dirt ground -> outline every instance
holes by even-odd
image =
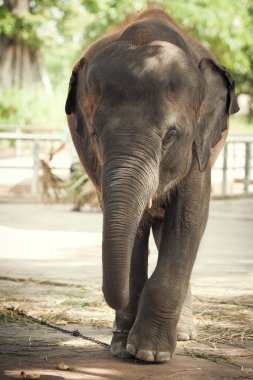
[[[101,238],[102,218],[100,213],[85,211],[78,213],[70,213],[68,205],[49,206],[0,203],[0,239],[1,243],[0,262],[0,380],[29,378],[78,380],[83,379],[99,380],[106,379],[185,379],[189,380],[208,379],[253,379],[253,200],[212,201],[208,227],[202,243],[192,278],[192,285],[194,297],[194,316],[199,332],[197,340],[178,343],[176,353],[170,362],[158,365],[148,364],[133,360],[120,360],[112,357],[108,349],[35,323],[19,315],[16,311],[21,310],[28,314],[69,330],[76,330],[110,344],[113,312],[104,302],[101,291]],[[151,274],[156,262],[157,252],[152,240],[149,269]],[[65,371],[58,369],[60,362],[67,366]]]

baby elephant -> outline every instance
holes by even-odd
[[[112,354],[121,358],[135,357],[147,362],[159,362],[168,361],[174,353],[177,339],[186,340],[196,336],[192,315],[189,281],[201,238],[207,224],[210,193],[210,170],[226,139],[229,115],[238,111],[233,78],[226,68],[217,62],[203,46],[179,28],[170,16],[160,9],[149,8],[116,32],[99,40],[89,47],[74,68],[71,76],[66,106],[70,131],[81,162],[95,186],[103,212],[103,245],[102,250],[103,272],[103,291],[106,302],[116,311],[111,349]],[[159,253],[157,265],[151,277],[147,276],[149,234],[151,227]]]

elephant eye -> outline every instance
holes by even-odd
[[[174,142],[178,139],[180,134],[180,130],[178,126],[174,126],[170,128],[169,129],[166,133],[163,139],[163,146],[166,147],[168,145],[172,144]]]

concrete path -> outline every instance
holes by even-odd
[[[0,276],[44,279],[89,286],[93,285],[101,286],[101,266],[102,214],[97,212],[84,212],[78,213],[70,212],[69,205],[55,205],[51,206],[33,205],[0,204],[0,224],[1,244],[0,259],[1,264]],[[207,228],[198,254],[193,273],[192,279],[194,294],[202,294],[205,290],[206,296],[223,296],[230,297],[242,294],[253,294],[253,200],[211,201],[210,215]],[[149,271],[152,272],[157,260],[157,251],[152,238],[150,244],[151,252],[149,262]]]
[[[52,313],[54,309],[58,311],[56,322],[75,322],[79,330],[110,343],[110,326],[113,319],[113,313],[101,300],[101,241],[102,217],[100,213],[84,211],[80,213],[69,212],[69,205],[56,205],[52,206],[15,204],[0,204],[0,283],[1,287],[0,300],[0,368],[0,380],[18,378],[22,370],[39,373],[42,379],[179,379],[228,379],[253,378],[253,200],[232,200],[228,201],[212,201],[208,226],[199,253],[195,266],[192,279],[196,319],[200,332],[200,338],[196,342],[179,343],[175,357],[166,365],[144,365],[138,362],[113,359],[108,351],[85,342],[18,319],[7,310],[8,306],[21,307],[34,315],[42,316],[42,309]],[[152,240],[149,264],[150,274],[156,264],[157,252]],[[67,362],[71,367],[71,371],[64,372],[57,370],[57,364],[61,361]],[[79,304],[87,295],[87,301],[80,306]],[[74,329],[76,325],[71,325],[66,328]],[[214,335],[219,335],[219,341],[215,340]],[[231,332],[229,339],[224,335]]]

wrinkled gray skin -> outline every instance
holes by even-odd
[[[113,355],[120,357],[133,356],[148,362],[161,362],[169,360],[175,350],[177,338],[187,340],[196,336],[192,315],[189,281],[201,238],[207,223],[210,191],[210,175],[211,167],[225,140],[229,115],[238,111],[233,79],[227,70],[213,59],[208,51],[181,31],[169,16],[161,10],[151,9],[141,14],[125,28],[114,34],[100,40],[89,48],[73,70],[66,105],[70,130],[82,164],[96,187],[103,212],[103,292],[108,305],[116,310],[111,350]],[[157,265],[151,277],[147,278],[148,241],[151,228],[159,251]]]

